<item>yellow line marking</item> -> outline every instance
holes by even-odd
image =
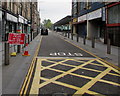
[[[55,77],[46,82],[39,85],[39,89],[40,88],[52,82],[53,81],[54,81],[70,73],[86,65],[91,62],[93,62],[93,60],[91,60],[82,65],[78,66],[77,67],[70,70],[66,72]]]
[[[70,88],[77,90],[80,88],[72,85],[70,85],[62,82],[56,81],[52,81],[52,83],[53,83],[64,86]],[[48,81],[50,80],[42,77],[40,78],[43,80]]]
[[[92,65],[101,66],[105,67],[106,66],[95,63],[89,63]],[[76,61],[82,63],[87,61],[78,61],[74,59],[73,61]],[[95,61],[99,59],[94,59]]]
[[[103,64],[108,67],[109,67],[113,70],[119,74],[120,74],[120,71],[110,66],[106,65],[107,64],[99,60],[96,60],[99,62]]]
[[[75,76],[84,78],[89,79],[94,79],[94,77],[84,76],[86,75],[81,75],[73,73],[68,73],[69,74]],[[120,84],[114,82],[101,79],[99,81],[110,84],[118,86],[120,86]],[[57,72],[67,73],[66,71],[59,70],[50,68],[46,68]],[[102,71],[101,70],[101,72],[102,72]]]
[[[46,68],[57,72],[60,72],[65,73],[65,71],[55,69],[51,68]]]
[[[83,67],[80,69],[91,70],[89,71],[99,72],[103,72],[98,70],[87,68]],[[112,73],[108,73],[108,74],[118,76],[120,76],[120,75]]]
[[[76,74],[74,73],[70,73],[68,74],[73,75],[78,77],[82,77],[88,79],[93,79],[93,78],[88,76]],[[67,71],[63,71],[55,69],[50,68],[46,68],[57,72],[67,73]]]
[[[89,82],[81,88],[76,92],[75,93],[73,96],[75,96],[75,94],[83,94],[90,88],[98,81],[100,80],[98,79],[100,79],[111,71],[111,69],[109,68],[107,69],[101,73]]]
[[[101,79],[99,81],[110,84],[118,86],[120,86],[120,84],[114,82]]]
[[[87,90],[86,93],[96,96],[105,96],[107,95],[102,95],[102,94],[91,91]]]
[[[41,44],[42,38],[41,36],[40,43],[38,45],[35,53],[31,64],[30,65],[28,72],[23,83],[22,87],[20,91],[20,96],[23,96],[21,95],[26,94],[28,88],[28,84],[29,84],[31,78],[34,65],[38,52]],[[24,94],[23,91],[23,89],[24,90]],[[28,81],[28,82],[27,83],[27,81]],[[26,85],[27,86],[25,86],[25,85]],[[24,89],[25,88],[25,91]]]
[[[37,61],[37,64],[34,78],[32,84],[30,92],[30,94],[36,94],[36,95],[40,93],[38,93],[39,91],[39,86],[38,88],[39,82],[40,81],[38,77],[40,77],[40,73],[41,71],[40,70],[41,66],[41,62],[39,58]]]
[[[110,63],[105,60],[104,60],[90,52],[74,44],[67,40],[65,40],[61,37],[60,36],[61,39],[67,42],[80,49],[86,52],[87,53],[88,53],[93,56],[106,63],[106,65],[112,66],[114,68],[118,70],[120,70],[120,68],[119,67],[114,65],[115,64]]]
[[[56,62],[56,63],[46,67],[42,68],[42,70],[44,70],[51,67],[58,65],[58,64],[66,61],[68,60],[62,60],[64,61]]]
[[[71,65],[64,63],[59,62],[60,65],[63,65],[71,67],[75,67],[77,66]],[[56,62],[48,60],[47,61],[52,63],[56,63]],[[67,59],[66,59],[67,61],[69,60]]]

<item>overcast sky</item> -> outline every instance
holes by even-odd
[[[71,15],[71,0],[39,0],[39,7],[41,19],[42,22],[44,19],[49,19],[53,22],[51,23],[54,23],[58,21],[64,17],[68,15]]]

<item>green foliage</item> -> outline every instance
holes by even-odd
[[[43,26],[46,28],[51,29],[52,25],[52,23],[50,19],[45,20],[47,19],[45,19],[43,22]]]

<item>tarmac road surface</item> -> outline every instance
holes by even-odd
[[[120,92],[120,81],[119,83],[120,77],[120,72],[116,69],[103,62],[94,56],[93,57],[92,53],[88,52],[81,48],[79,48],[73,44],[72,44],[61,38],[57,35],[58,34],[50,31],[48,36],[42,36],[40,47],[38,51],[38,55],[34,64],[32,64],[29,70],[28,75],[26,78],[22,88],[21,89],[20,93],[23,94],[34,94],[42,96],[42,95],[55,96],[74,96],[78,95],[87,96],[96,96],[94,95],[103,96],[109,96],[118,95]]]

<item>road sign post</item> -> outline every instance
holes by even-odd
[[[5,63],[4,61],[5,65],[9,65],[9,43],[5,43],[5,48],[4,46],[5,54]]]

